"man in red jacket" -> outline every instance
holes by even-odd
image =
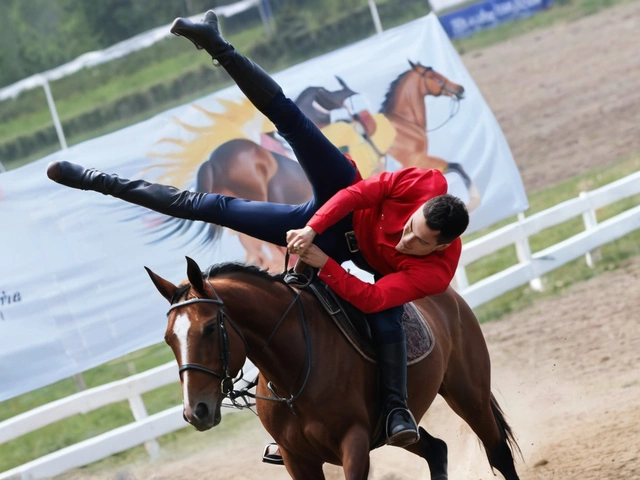
[[[340,296],[365,312],[373,335],[383,390],[385,394],[386,429],[389,445],[405,446],[419,440],[418,429],[406,403],[406,356],[405,335],[402,326],[402,305],[425,296],[444,292],[453,278],[461,251],[460,236],[468,225],[468,214],[463,202],[447,193],[447,183],[440,171],[411,168],[391,173],[387,171],[363,181],[353,163],[334,146],[282,91],[279,85],[262,69],[234,49],[219,33],[217,16],[210,10],[202,23],[196,24],[184,19],[176,19],[171,30],[174,34],[184,36],[206,51],[227,71],[250,101],[270,119],[291,146],[313,189],[313,199],[301,205],[288,205],[250,201],[213,193],[182,191],[174,187],[137,180],[130,180],[63,161],[51,163],[47,171],[49,178],[68,187],[99,192],[176,217],[215,223],[277,245],[285,245],[310,265],[320,269],[320,277]],[[376,283],[369,284],[346,272],[339,264],[348,260],[374,274]]]

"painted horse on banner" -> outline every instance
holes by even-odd
[[[428,148],[427,112],[424,101],[425,96],[447,96],[459,101],[464,97],[464,87],[453,82],[430,67],[420,65],[409,61],[411,69],[401,74],[390,86],[380,110],[389,120],[395,128],[397,133],[395,140],[387,153],[395,159],[404,167],[416,167],[428,169],[438,169],[443,173],[452,172],[457,173],[462,180],[468,192],[467,208],[471,211],[479,205],[481,199],[479,191],[472,180],[460,164],[447,161],[441,158],[429,155]]]
[[[147,269],[156,288],[170,303],[165,339],[178,361],[184,404],[184,418],[201,432],[220,424],[222,399],[235,396],[233,380],[248,357],[260,371],[256,392],[256,407],[264,427],[278,443],[288,472],[295,480],[324,480],[323,463],[341,465],[348,480],[365,480],[369,474],[369,455],[380,413],[376,400],[376,366],[360,356],[311,293],[288,286],[281,276],[273,276],[255,267],[228,263],[213,266],[204,274],[194,260],[187,258],[187,279],[177,286]],[[421,419],[439,392],[462,419],[466,421],[483,443],[491,466],[501,472],[507,480],[518,480],[511,451],[517,445],[502,412],[491,391],[490,362],[486,343],[474,314],[462,298],[449,288],[445,293],[414,302],[434,333],[435,345],[429,355],[408,367],[408,405],[417,420]],[[427,460],[432,479],[447,479],[447,448],[443,441],[432,436],[421,427],[420,440],[405,449]]]

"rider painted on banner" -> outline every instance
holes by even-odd
[[[185,37],[210,54],[216,64],[221,65],[251,102],[274,123],[280,134],[291,146],[313,189],[313,198],[299,206],[252,201],[213,193],[182,191],[174,187],[137,180],[129,180],[63,161],[51,164],[48,169],[49,178],[69,187],[100,192],[171,216],[214,223],[277,245],[286,246],[306,263],[320,269],[319,276],[339,295],[366,313],[376,348],[382,388],[386,397],[385,408],[388,444],[406,447],[419,439],[418,429],[406,403],[406,353],[405,334],[402,325],[402,304],[445,291],[453,278],[461,253],[460,236],[467,227],[469,219],[465,204],[459,199],[446,193],[448,184],[440,171],[409,168],[392,173],[384,172],[363,181],[354,163],[338,150],[283,92],[279,85],[262,69],[234,49],[219,33],[217,16],[210,10],[202,23],[195,24],[185,19],[177,19],[171,28],[172,33]],[[374,275],[376,283],[369,284],[348,273],[339,264],[349,260]]]

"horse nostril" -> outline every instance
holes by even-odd
[[[209,410],[207,405],[206,404],[201,402],[197,406],[194,413],[196,418],[200,419],[201,420],[205,419],[209,414]]]

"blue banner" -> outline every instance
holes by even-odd
[[[553,4],[553,0],[486,0],[439,17],[440,22],[450,38],[462,38],[468,36],[477,31],[488,28],[494,27],[502,23],[516,19],[532,16],[539,11],[548,8]]]

